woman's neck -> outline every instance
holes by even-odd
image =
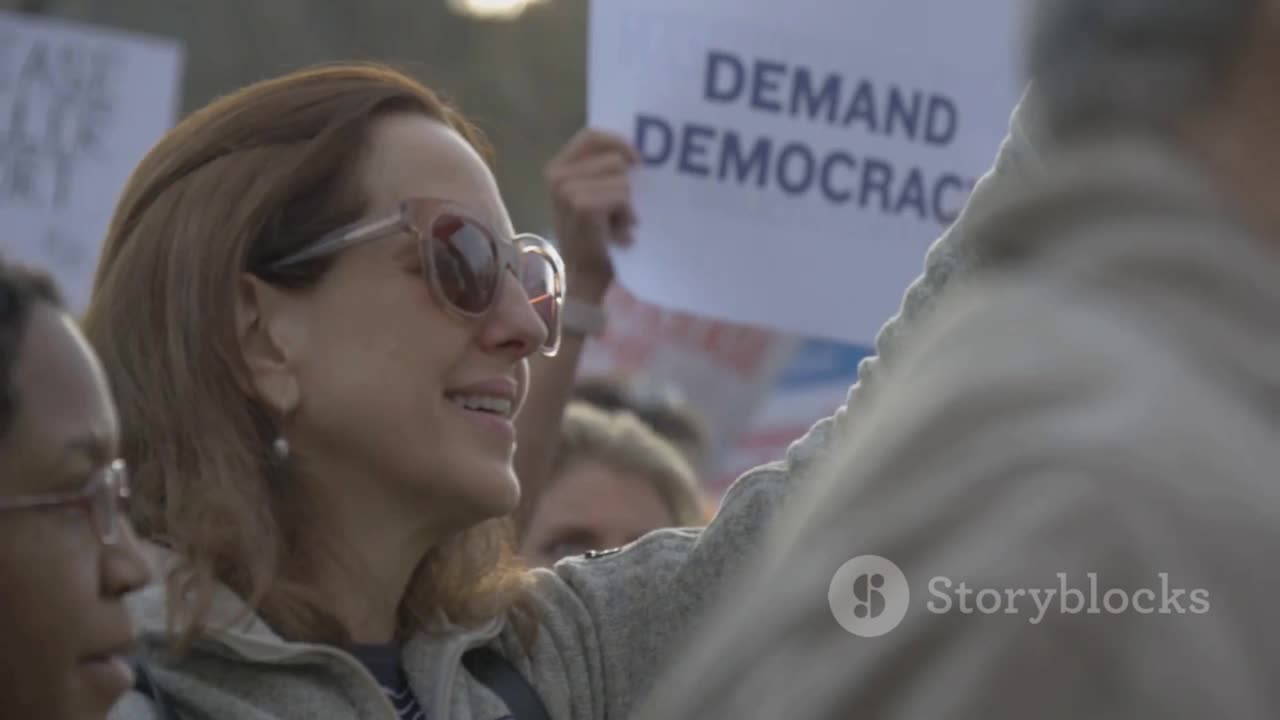
[[[402,503],[395,510],[374,498],[362,498],[348,492],[345,497],[324,499],[314,496],[308,506],[300,541],[312,557],[305,578],[321,600],[322,606],[341,626],[351,642],[358,644],[384,644],[395,640],[401,606],[419,565],[441,538],[422,520],[426,512],[408,513]],[[346,488],[362,486],[347,483]]]
[[[409,558],[421,558],[423,554],[407,547],[367,542],[358,545],[348,542],[335,547],[321,557],[311,580],[326,609],[344,630],[350,641],[355,644],[374,645],[389,643],[396,638],[401,603],[408,590],[416,565],[408,562]]]

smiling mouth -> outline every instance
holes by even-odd
[[[135,683],[135,677],[132,665],[125,654],[108,653],[88,657],[82,660],[82,666],[97,685],[110,694],[117,695],[123,693]]]
[[[510,398],[487,395],[449,393],[445,395],[452,404],[465,410],[481,412],[505,418],[511,418],[514,410],[514,402]]]

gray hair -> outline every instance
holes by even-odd
[[[1211,100],[1243,42],[1262,0],[1037,0],[1033,11],[1029,52],[1030,72],[1042,95],[1051,132],[1061,137],[1092,129],[1125,127],[1163,130],[1170,122]]]

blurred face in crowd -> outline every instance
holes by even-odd
[[[0,510],[0,638],[0,716],[7,718],[101,718],[133,681],[123,655],[131,650],[134,633],[124,602],[125,595],[147,583],[149,572],[122,512],[107,529],[85,501]],[[73,496],[102,481],[118,448],[117,418],[100,366],[69,317],[44,303],[31,309],[11,380],[17,401],[15,419],[0,443],[0,506],[13,505],[23,499]],[[101,535],[114,527],[110,545]]]
[[[434,524],[433,530],[444,534],[514,510],[520,495],[512,464],[516,437],[512,419],[525,394],[526,358],[542,344],[546,332],[517,281],[505,273],[494,310],[481,319],[459,317],[440,304],[429,287],[415,236],[403,233],[358,244],[341,252],[316,286],[299,293],[265,288],[258,299],[268,342],[251,341],[247,346],[261,394],[281,410],[283,432],[309,477],[328,478],[330,504],[342,512],[361,512],[388,527],[400,527],[399,521]],[[456,203],[506,242],[513,229],[494,179],[481,157],[456,131],[426,116],[399,112],[377,119],[357,177],[367,201],[366,219],[392,216],[402,200],[421,196]]]
[[[623,546],[653,530],[674,525],[676,521],[651,480],[638,474],[621,472],[598,460],[583,458],[570,462],[540,498],[532,516],[521,549],[521,554],[531,566],[549,566],[564,557]]]

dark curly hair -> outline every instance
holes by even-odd
[[[34,304],[43,302],[62,307],[62,299],[52,279],[44,273],[0,261],[0,439],[8,434],[17,412],[18,397],[12,379],[13,370],[21,348],[28,317]]]

